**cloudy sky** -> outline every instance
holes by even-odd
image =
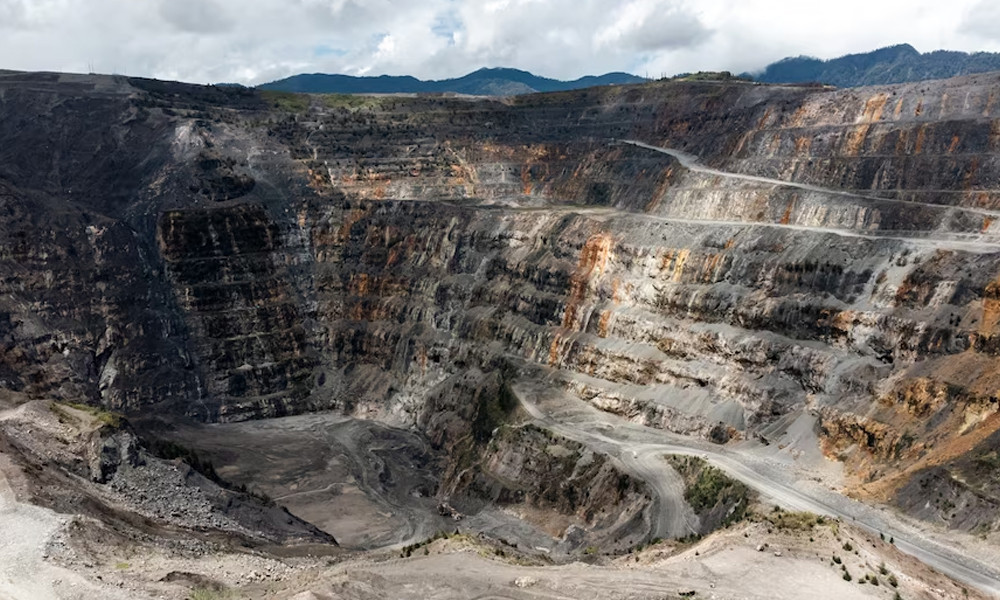
[[[1000,51],[1000,3],[995,0],[844,0],[817,2],[802,0],[0,0],[0,69],[114,72],[196,82],[236,82],[255,84],[302,72],[413,75],[423,78],[455,77],[484,66],[511,66],[562,79],[619,70],[650,76],[700,70],[754,70],[785,56],[805,54],[827,58],[906,41],[922,51],[940,49]]]

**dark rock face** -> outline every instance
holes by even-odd
[[[0,278],[0,385],[36,397],[89,401],[136,416],[182,415],[208,421],[242,420],[333,408],[422,430],[439,449],[452,449],[476,422],[479,390],[504,370],[555,372],[554,382],[600,408],[646,424],[724,441],[752,436],[787,413],[814,411],[826,450],[853,462],[862,480],[877,480],[904,468],[950,460],[966,451],[948,443],[969,430],[985,439],[994,431],[999,259],[995,223],[1000,143],[996,76],[842,92],[715,82],[652,84],[521,97],[503,102],[436,98],[306,98],[275,109],[253,92],[135,80],[4,74],[0,79]],[[696,154],[716,171],[691,169],[665,154],[612,141],[635,139]],[[760,178],[779,178],[819,188],[781,186]]]
[[[138,440],[131,433],[121,432],[110,435],[95,435],[91,443],[90,469],[91,479],[97,483],[107,484],[121,465],[138,466],[143,462],[140,456],[140,448]]]
[[[279,416],[308,396],[315,360],[308,348],[299,305],[289,283],[287,270],[275,264],[275,258],[286,252],[285,242],[278,228],[261,205],[241,205],[217,210],[173,211],[162,214],[159,225],[159,238],[168,273],[173,282],[179,305],[186,315],[198,362],[209,366],[215,377],[205,379],[206,392],[210,397],[229,398],[233,404],[211,408],[201,417],[210,420],[224,419],[233,410],[248,411],[244,416]],[[247,398],[268,398],[267,404],[242,405],[240,399]]]

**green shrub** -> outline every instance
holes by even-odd
[[[495,429],[506,422],[518,403],[516,398],[506,382],[501,382],[499,389],[496,394],[480,394],[476,414],[473,420],[472,427],[473,437],[477,443],[484,443],[490,440]]]
[[[310,105],[310,96],[303,94],[297,94],[289,92],[265,90],[260,92],[263,99],[273,108],[284,111],[297,113],[306,111]]]
[[[115,430],[121,429],[125,423],[125,416],[119,413],[103,410],[102,408],[80,403],[64,403],[68,406],[77,410],[85,412],[93,416],[101,424]],[[53,403],[53,411],[59,416],[66,415],[65,411],[60,411]]]
[[[686,485],[684,497],[696,514],[703,514],[721,505],[734,507],[722,523],[723,527],[746,518],[751,492],[744,484],[731,478],[719,469],[696,457],[680,456],[668,456],[667,460],[684,479]]]

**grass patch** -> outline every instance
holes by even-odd
[[[190,591],[190,600],[227,600],[235,597],[229,590],[218,590],[209,588],[199,587]]]
[[[299,94],[288,92],[269,90],[264,90],[260,92],[261,96],[272,108],[283,111],[300,113],[306,111],[310,107],[311,101],[310,97],[305,94]]]
[[[685,481],[686,486],[684,497],[696,514],[703,515],[723,507],[728,507],[726,515],[723,519],[721,525],[726,526],[744,519],[749,509],[751,490],[742,483],[731,478],[719,469],[710,465],[701,458],[686,456],[673,455],[666,458]]]
[[[701,71],[696,73],[688,73],[680,74],[670,78],[673,81],[741,81],[752,82],[751,78],[735,75],[728,71],[711,72]]]
[[[435,541],[442,539],[448,540],[449,539],[464,540],[472,542],[475,541],[468,536],[460,533],[457,530],[454,532],[439,531],[432,536],[422,541],[409,545],[403,547],[400,553],[400,558],[409,558],[416,551],[423,548],[425,556],[428,552],[426,547]]]
[[[80,403],[64,403],[66,406],[91,415],[101,424],[115,430],[121,429],[125,422],[125,417],[120,413],[104,410],[102,408]],[[68,413],[57,406],[57,403],[52,403],[52,409],[55,414],[60,417],[69,417]]]
[[[1000,454],[995,450],[977,456],[974,460],[977,464],[990,470],[1000,469]]]
[[[59,422],[64,424],[69,423],[77,424],[80,420],[75,416],[71,414],[62,406],[54,402],[50,404],[50,409],[56,416]]]
[[[797,531],[808,531],[817,526],[828,524],[830,520],[825,517],[808,512],[791,512],[780,510],[763,515],[763,519],[771,524],[778,529]]]
[[[353,94],[323,94],[321,97],[324,105],[328,108],[337,109],[357,110],[366,108],[373,109],[382,107],[384,103],[384,98],[376,96]]]

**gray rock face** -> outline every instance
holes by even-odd
[[[824,451],[851,461],[858,478],[888,498],[901,482],[889,476],[915,465],[947,463],[968,450],[950,443],[965,432],[986,445],[995,429],[999,259],[995,220],[1000,212],[996,75],[841,92],[716,82],[655,84],[522,97],[504,102],[433,98],[307,98],[301,104],[274,106],[256,93],[136,80],[19,74],[0,76],[0,164],[1,384],[32,396],[87,400],[140,417],[179,415],[207,421],[245,420],[333,408],[421,430],[441,449],[449,448],[476,423],[480,378],[514,367],[555,372],[554,382],[604,409],[650,425],[724,441],[757,436],[785,416],[805,409],[817,414]],[[652,150],[613,141],[636,140],[695,154],[705,169]]]
[[[120,466],[125,465],[136,467],[143,463],[140,454],[140,446],[134,435],[128,432],[117,432],[111,435],[104,436],[97,432],[91,442],[91,453],[89,464],[91,479],[98,483],[107,483],[114,475]]]

